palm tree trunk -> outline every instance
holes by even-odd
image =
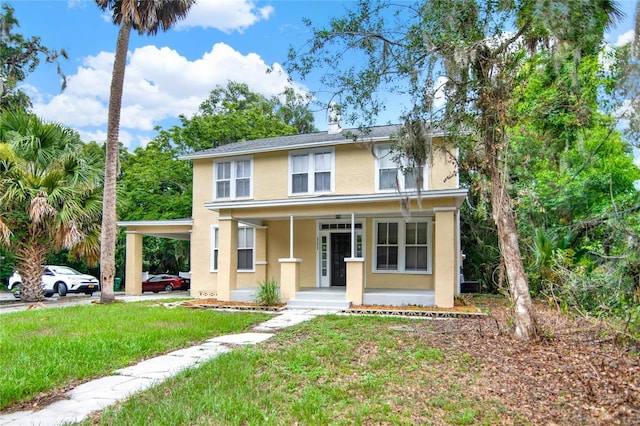
[[[42,265],[44,262],[47,249],[32,241],[19,249],[16,255],[19,261],[18,266],[18,271],[22,281],[20,290],[21,300],[25,302],[38,302],[42,300],[44,296],[41,283],[41,278],[43,271]]]
[[[119,128],[124,79],[131,24],[128,20],[124,20],[120,27],[117,40],[110,93],[106,150],[101,241],[101,303],[112,303],[115,299],[113,285],[115,274],[115,251],[117,231],[116,224],[116,186],[119,152]]]

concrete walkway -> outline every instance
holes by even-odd
[[[278,314],[273,318],[252,328],[254,332],[221,336],[210,339],[199,345],[179,350],[154,358],[145,360],[137,364],[115,371],[113,375],[100,378],[83,384],[66,393],[66,398],[37,411],[23,411],[0,415],[0,425],[38,425],[43,426],[84,421],[92,412],[101,410],[120,401],[126,400],[133,394],[150,388],[186,369],[196,367],[200,364],[232,350],[229,345],[254,345],[269,339],[277,331],[311,319],[319,315],[333,313],[333,311],[315,310],[288,310]]]

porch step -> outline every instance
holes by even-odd
[[[313,289],[315,290],[303,290],[296,292],[295,297],[287,302],[287,309],[320,309],[341,310],[348,309],[351,304],[345,297],[345,291],[343,290]]]

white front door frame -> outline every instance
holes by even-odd
[[[316,228],[317,232],[316,256],[317,282],[315,286],[325,288],[331,287],[331,235],[335,233],[351,233],[352,221],[349,217],[348,219],[318,219]],[[355,232],[356,240],[355,245],[356,257],[363,257],[363,250],[365,246],[365,218],[355,219]]]

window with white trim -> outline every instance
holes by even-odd
[[[391,145],[378,145],[376,148],[376,187],[378,191],[394,191],[398,190],[405,191],[416,190],[420,176],[420,168],[414,165],[407,159],[403,158],[393,151]],[[422,189],[426,189],[426,164],[422,171]]]
[[[393,272],[426,273],[431,273],[431,263],[432,219],[425,219],[409,222],[392,219],[380,219],[374,221],[374,258],[375,262],[373,266],[374,272]]]
[[[410,271],[428,271],[428,228],[429,224],[425,222],[419,222],[415,223],[405,223],[405,270]]]
[[[211,247],[210,270],[213,271],[218,271],[218,258],[219,248],[218,244],[219,234],[219,228],[216,226],[211,226]]]
[[[377,230],[376,245],[376,270],[398,270],[398,223],[394,222],[378,222],[376,226]]]
[[[334,184],[334,171],[335,167],[334,156],[334,150],[332,149],[324,149],[308,151],[298,151],[289,154],[289,190],[290,194],[302,194],[332,192]]]
[[[254,228],[245,227],[243,228],[238,228],[238,258],[237,267],[238,271],[245,271],[254,269],[253,255],[254,251]]]
[[[251,198],[252,194],[252,160],[249,158],[241,158],[228,161],[223,161],[214,163],[214,195],[215,199]]]
[[[254,271],[254,254],[255,250],[254,237],[254,228],[243,226],[238,226],[238,232],[237,271]],[[218,270],[219,242],[219,229],[216,225],[212,225],[211,230],[211,246],[210,269],[213,273]]]

